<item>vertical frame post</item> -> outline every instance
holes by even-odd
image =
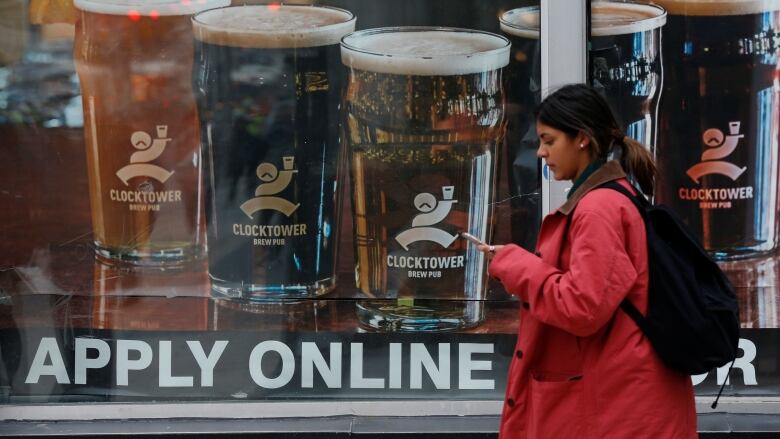
[[[541,75],[542,99],[559,87],[571,83],[585,83],[587,79],[587,57],[589,21],[589,0],[540,0]],[[542,183],[542,212],[544,216],[557,208],[566,200],[566,190],[571,186],[570,182],[554,180],[543,162]]]

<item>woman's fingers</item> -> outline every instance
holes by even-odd
[[[480,251],[489,255],[491,255],[500,250],[505,246],[503,245],[489,245],[486,244],[482,245],[478,245],[477,248]]]

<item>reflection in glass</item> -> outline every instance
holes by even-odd
[[[322,329],[319,324],[327,313],[326,308],[334,308],[340,301],[308,300],[254,302],[239,300],[214,299],[210,316],[209,326],[212,331],[252,331],[265,334],[272,333],[279,333],[278,337],[288,337],[292,334],[302,331],[315,332]],[[326,331],[334,328],[325,328]]]
[[[506,113],[507,120],[506,147],[511,208],[511,227],[512,241],[529,250],[534,250],[542,215],[540,161],[536,155],[538,145],[533,110],[541,100],[541,48],[539,40],[539,10],[538,6],[510,10],[500,16],[501,30],[511,42],[511,54],[505,80],[507,100]]]
[[[728,276],[736,290],[740,308],[740,320],[743,328],[777,328],[780,321],[780,308],[778,304],[777,283],[780,278],[780,264],[776,253],[748,259],[724,261],[719,264],[721,268]]]
[[[175,270],[140,270],[103,264],[96,260],[94,267],[94,290],[91,327],[96,329],[127,330],[206,330],[207,325],[209,286],[205,264],[198,264]]]

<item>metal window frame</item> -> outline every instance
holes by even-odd
[[[351,429],[355,419],[381,419],[392,417],[391,425],[401,431],[412,431],[396,418],[421,419],[428,417],[442,417],[462,422],[465,416],[480,420],[478,430],[496,431],[503,401],[459,400],[347,401],[335,399],[326,401],[220,401],[198,402],[88,403],[0,404],[0,432],[28,435],[59,433],[72,430],[72,424],[64,424],[61,431],[49,429],[40,430],[41,425],[52,427],[47,423],[63,421],[83,422],[83,431],[95,434],[100,432],[129,433],[113,423],[131,420],[188,421],[184,424],[166,425],[163,430],[168,433],[189,433],[187,425],[193,420],[232,422],[243,432],[258,431],[274,427],[247,426],[241,423],[250,420],[296,419],[306,425],[297,424],[296,431],[323,431],[322,419],[345,417],[351,419],[346,423]],[[588,17],[590,0],[540,0],[541,84],[543,97],[566,83],[585,83],[587,79],[589,21]],[[700,418],[715,415],[773,415],[771,419],[780,419],[780,397],[722,397],[716,413],[709,408],[712,396],[696,397],[697,410]],[[563,202],[570,183],[555,181],[549,176],[542,175],[542,208],[545,215],[554,210]],[[218,431],[224,431],[224,424],[220,423]]]
[[[585,83],[587,79],[587,56],[589,20],[588,15],[590,0],[541,0],[540,40],[541,44],[541,77],[542,99],[561,86],[572,83]],[[543,216],[555,210],[565,201],[567,191],[572,185],[567,181],[555,181],[542,163],[542,212]]]

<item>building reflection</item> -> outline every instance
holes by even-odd
[[[740,322],[744,328],[777,328],[779,319],[778,298],[778,285],[777,281],[780,277],[780,264],[777,259],[778,254],[760,257],[719,263],[720,266],[730,279],[736,290],[740,308]]]

